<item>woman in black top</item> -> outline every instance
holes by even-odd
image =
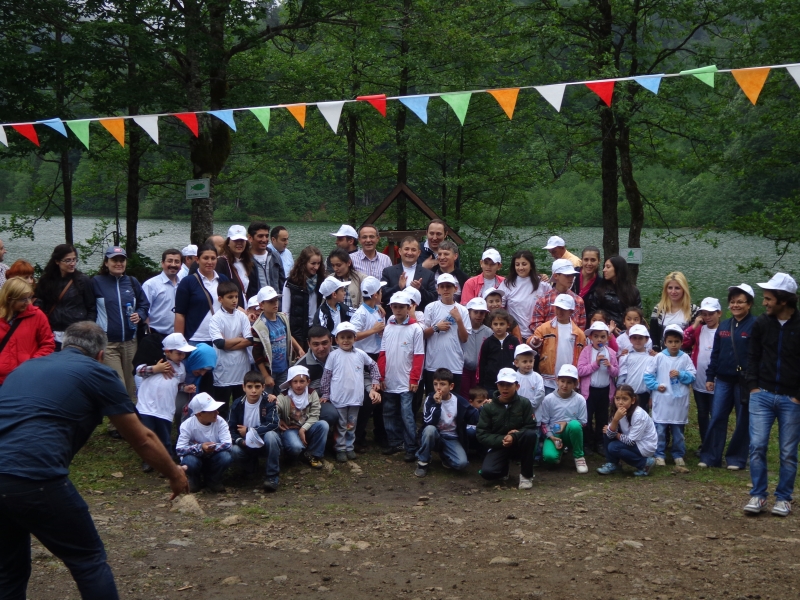
[[[625,330],[619,329],[624,322],[624,315],[627,308],[632,307],[642,307],[639,289],[628,281],[628,269],[627,262],[621,256],[612,256],[605,261],[603,269],[603,280],[599,281],[592,292],[587,295],[586,306],[592,306],[593,312],[600,310],[604,311],[608,319],[615,322],[615,330],[611,332],[617,336]],[[589,314],[587,309],[587,318]]]

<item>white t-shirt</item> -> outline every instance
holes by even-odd
[[[592,373],[590,381],[590,387],[603,388],[610,386],[610,378],[607,366],[601,365],[597,370]],[[592,362],[596,364],[597,356],[602,353],[607,358],[612,350],[606,345],[602,350],[598,350],[592,347]]]
[[[452,325],[448,331],[439,331],[428,338],[425,365],[425,370],[434,371],[439,368],[445,368],[456,374],[461,374],[463,370],[464,359],[462,346],[458,336],[458,329],[454,319],[450,314],[454,307],[458,310],[467,332],[471,332],[471,324],[468,310],[463,306],[457,303],[446,305],[438,300],[426,306],[424,313],[424,321],[425,327],[432,327],[445,319]]]
[[[242,259],[236,259],[234,265],[238,275],[241,280],[243,287],[243,294],[245,293],[249,285],[249,274],[246,270],[241,260]]]
[[[179,437],[176,446],[178,448],[186,448],[193,445],[208,442],[214,443],[231,444],[232,440],[228,425],[224,419],[218,415],[216,420],[209,425],[203,425],[194,415],[181,424]]]
[[[484,278],[484,282],[481,289],[481,297],[484,292],[488,289],[494,287],[496,288],[496,283],[497,279],[488,279]]]
[[[215,346],[217,361],[213,374],[215,386],[224,386],[241,385],[245,375],[250,369],[250,359],[246,349],[229,351],[220,349]],[[252,338],[251,326],[247,315],[238,309],[230,313],[223,309],[214,314],[209,325],[210,340],[214,341],[221,338],[226,340],[241,337]]]
[[[684,424],[688,422],[690,386],[679,382],[674,384],[674,390],[669,374],[671,370],[686,371],[695,374],[696,370],[688,354],[681,352],[675,358],[662,352],[653,357],[648,363],[645,373],[656,377],[657,383],[666,387],[666,391],[651,390],[652,407],[652,416],[655,423],[668,424]]]
[[[684,314],[682,310],[671,313],[664,313],[662,324],[664,329],[669,325],[674,324],[678,325],[683,327],[685,320]]]
[[[366,303],[362,303],[355,312],[350,320],[359,332],[367,331],[383,320],[380,311],[376,309],[371,309]],[[369,354],[377,354],[381,348],[381,344],[382,334],[378,333],[369,336],[361,340],[354,342],[354,346]]]
[[[406,277],[406,284],[409,285],[413,281],[417,266],[416,263],[409,267],[406,267],[402,262],[403,266],[403,270]]]
[[[565,324],[557,323],[557,345],[556,362],[554,372],[554,381],[561,367],[566,364],[573,364],[574,356],[574,341],[572,335],[572,322]]]
[[[259,279],[259,289],[267,285],[266,272],[268,268],[268,263],[271,256],[271,252],[266,252],[262,255],[252,254],[252,258],[258,263],[257,267],[257,271]]]
[[[658,436],[653,421],[643,407],[637,406],[633,414],[629,426],[627,417],[623,417],[619,422],[619,433],[628,436],[636,445],[643,457],[650,457],[654,455],[657,447]]]
[[[536,416],[537,422],[539,421],[539,412],[541,404],[545,396],[544,382],[542,376],[534,371],[527,374],[523,374],[517,371],[517,379],[520,386],[518,393],[521,397],[527,398],[530,402]]]
[[[569,398],[562,398],[557,391],[551,393],[546,396],[540,408],[541,419],[541,423],[550,427],[557,422],[576,420],[585,426],[587,422],[587,411],[585,398],[580,394],[574,391]]]
[[[441,402],[440,406],[441,410],[440,415],[440,419],[437,427],[442,437],[453,439],[457,437],[455,420],[457,415],[457,400],[455,394],[451,393],[449,398]]]
[[[635,393],[639,394],[647,392],[647,386],[644,380],[644,375],[649,363],[655,358],[650,356],[648,352],[637,352],[633,350],[626,355],[619,357],[619,372],[617,385],[627,384],[634,388]]]
[[[629,336],[627,332],[624,332],[617,337],[617,342],[618,348],[617,357],[620,358],[621,354],[624,350],[628,350],[630,352],[634,352],[633,346],[630,340]],[[652,340],[648,337],[647,341],[645,345],[645,351],[648,352],[653,348]]]
[[[260,414],[260,406],[263,398],[259,398],[257,402],[252,404],[245,399],[244,404],[243,422],[242,423],[245,427],[252,428],[258,427],[261,425]]]
[[[503,305],[506,309],[517,322],[523,339],[527,339],[531,334],[530,326],[536,301],[542,296],[550,292],[551,288],[550,283],[540,282],[538,288],[534,290],[530,278],[518,278],[515,286],[510,287],[508,277],[503,281],[498,289],[504,291]]]
[[[693,384],[693,389],[701,392],[708,393],[705,387],[707,381],[706,370],[710,363],[716,329],[711,329],[703,324],[700,334],[699,339],[695,342],[699,344],[699,352],[697,357],[696,378]]]
[[[179,385],[185,381],[185,368],[182,363],[178,364],[168,361],[172,367],[174,376],[170,379],[166,378],[163,373],[156,373],[143,378],[137,392],[137,411],[141,414],[155,417],[172,422],[176,408],[176,399]]]
[[[326,361],[325,370],[331,371],[332,377],[330,387],[330,401],[337,408],[349,406],[361,406],[364,400],[365,388],[364,372],[373,361],[366,353],[354,347],[353,351],[334,350]]]
[[[391,317],[382,336],[380,351],[385,353],[385,372],[384,383],[386,391],[390,393],[401,393],[409,391],[410,379],[414,355],[425,355],[423,328],[417,323],[402,325],[395,324],[394,317]]]
[[[212,304],[215,314],[222,310],[218,297],[217,290],[219,282],[219,276],[215,271],[213,274],[213,279],[209,280],[198,271],[201,281],[208,292],[212,300]],[[209,333],[209,325],[212,317],[210,309],[193,335],[190,341],[197,342],[207,342],[212,339]],[[201,300],[207,304],[206,297]]]

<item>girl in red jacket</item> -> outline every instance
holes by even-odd
[[[39,308],[32,305],[33,289],[29,283],[20,277],[15,277],[7,280],[0,290],[0,386],[4,381],[7,375],[19,365],[29,359],[41,357],[51,353],[55,350],[55,343],[47,317]]]

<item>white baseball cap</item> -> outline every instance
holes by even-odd
[[[182,256],[186,257],[187,256],[197,256],[198,246],[193,244],[190,244],[183,248],[181,251]]]
[[[270,286],[263,286],[259,291],[256,297],[259,305],[263,302],[272,300],[279,296],[275,289]]]
[[[287,374],[287,378],[285,382],[280,385],[280,390],[285,390],[289,388],[292,380],[298,376],[303,375],[309,378],[309,371],[307,367],[300,365],[296,365],[289,368]]]
[[[587,331],[602,331],[610,333],[609,327],[602,321],[594,321],[591,325]]]
[[[362,280],[361,285],[361,292],[365,295],[371,297],[380,290],[383,286],[387,285],[387,282],[382,281],[372,276],[368,276]]]
[[[346,224],[342,224],[337,232],[331,233],[329,234],[336,237],[350,237],[358,239],[358,234],[355,229],[351,226]]]
[[[501,296],[502,298],[505,294],[506,293],[504,291],[494,287],[491,287],[487,289],[482,293],[482,296],[485,300],[489,295],[493,294],[497,294]]]
[[[492,260],[494,263],[501,264],[502,260],[499,251],[493,248],[489,248],[483,252],[481,261],[488,259]]]
[[[567,310],[575,310],[575,300],[571,295],[567,294],[559,294],[553,303],[554,306]]]
[[[504,368],[499,371],[497,376],[496,383],[502,382],[511,383],[517,383],[517,373],[514,369],[508,368]]]
[[[165,350],[175,350],[185,352],[191,352],[196,349],[196,347],[189,345],[183,334],[179,333],[172,333],[164,338],[162,342],[162,348]]]
[[[791,294],[795,294],[797,290],[797,283],[790,275],[779,272],[772,276],[772,277],[767,283],[757,283],[757,285],[763,289],[774,291],[783,291]]]
[[[558,236],[552,236],[547,240],[547,245],[542,248],[548,250],[558,247],[565,247],[565,243],[564,239]]]
[[[458,283],[456,279],[452,274],[446,273],[441,273],[436,280],[436,286],[448,283],[458,287]]]
[[[649,332],[645,326],[641,324],[634,325],[627,331],[629,338],[634,335],[644,336],[645,337],[650,338]]]
[[[207,393],[201,392],[192,399],[188,406],[194,415],[200,412],[208,412],[217,410],[225,403],[216,401]]]
[[[466,305],[467,310],[488,311],[488,307],[486,302],[483,298],[479,297],[472,298]]]
[[[248,240],[247,231],[244,226],[240,225],[232,225],[229,229],[227,234],[227,238],[231,240]]]
[[[245,442],[246,446],[250,448],[257,449],[263,447],[265,444],[262,438],[258,434],[257,430],[252,427],[247,429],[245,438]]]
[[[729,292],[735,289],[743,292],[750,296],[751,298],[755,298],[755,293],[752,287],[746,283],[742,283],[742,284],[731,286],[728,289]]]
[[[702,300],[700,307],[700,311],[707,311],[712,312],[721,311],[721,305],[718,299],[711,297],[707,297]]]
[[[247,308],[255,308],[259,307],[260,304],[258,300],[258,296],[257,295],[250,298],[247,303]]]
[[[410,285],[401,292],[409,297],[408,298],[416,305],[419,306],[421,303],[421,294],[419,290]]]
[[[564,364],[559,370],[557,377],[570,377],[577,380],[579,377],[577,367],[571,364]]]
[[[670,324],[665,328],[663,333],[665,337],[668,332],[678,333],[682,337],[684,337],[684,332],[682,328],[677,324]]]
[[[579,272],[575,270],[571,261],[567,259],[558,259],[553,261],[551,268],[552,274],[557,274],[574,275]]]
[[[514,354],[514,358],[521,354],[528,353],[535,353],[532,347],[526,344],[519,344],[516,348]]]
[[[349,285],[351,281],[340,281],[334,276],[327,276],[320,286],[319,290],[324,299],[326,298],[341,288]]]
[[[395,292],[391,297],[389,304],[394,304],[409,305],[411,304],[411,300],[409,296],[406,292]]]
[[[346,321],[338,324],[333,333],[333,335],[336,336],[341,333],[346,332],[351,332],[354,334],[358,332],[357,328],[351,323]]]

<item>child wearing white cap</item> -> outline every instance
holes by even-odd
[[[577,367],[580,379],[580,391],[586,400],[587,416],[587,427],[584,437],[585,446],[599,453],[604,452],[604,443],[602,429],[608,424],[609,410],[616,390],[615,383],[619,370],[616,354],[607,344],[610,333],[609,327],[601,321],[595,321],[588,330],[590,343],[581,352]]]
[[[328,423],[320,419],[321,405],[316,391],[309,392],[308,388],[310,381],[308,368],[300,365],[295,365],[289,369],[287,380],[280,386],[282,391],[276,402],[280,419],[280,434],[285,454],[292,460],[301,456],[313,469],[320,469],[324,466],[323,458],[328,432]]]
[[[575,306],[574,300],[571,295],[560,294],[553,303],[556,309],[556,318],[539,326],[527,341],[532,348],[538,351],[540,356],[539,371],[543,378],[546,391],[549,394],[555,391],[557,374],[563,365],[570,364],[577,367],[580,354],[586,344],[585,333],[570,319]]]
[[[253,357],[255,365],[265,378],[266,389],[273,393],[278,393],[278,386],[284,382],[289,367],[292,363],[295,356],[301,354],[302,350],[299,344],[292,335],[289,316],[285,313],[279,311],[280,296],[271,286],[265,286],[258,292],[257,297],[261,310],[261,314],[252,327],[254,341],[253,352]]]
[[[530,401],[532,407],[537,421],[539,420],[539,410],[542,402],[546,395],[543,378],[534,369],[536,353],[528,344],[519,344],[514,351],[514,365],[517,370],[517,380],[520,385],[519,394]]]
[[[345,289],[350,283],[350,281],[341,281],[334,276],[328,276],[321,284],[319,290],[323,300],[315,316],[314,325],[319,325],[325,327],[332,333],[340,323],[350,319],[348,308],[344,303]]]
[[[690,357],[680,349],[683,342],[684,333],[679,325],[671,324],[664,329],[663,336],[665,348],[649,362],[644,375],[644,379],[651,393],[652,403],[652,415],[658,435],[658,446],[655,454],[656,466],[664,466],[666,453],[666,435],[669,428],[672,436],[672,456],[677,466],[684,466],[685,444],[684,433],[685,425],[688,421],[690,387],[695,378],[696,371]]]
[[[505,278],[497,274],[502,265],[502,261],[500,253],[495,248],[489,248],[483,252],[480,264],[481,269],[481,273],[467,280],[464,284],[460,299],[460,303],[465,305],[474,298],[479,297],[488,289],[492,288],[496,288],[503,282]]]
[[[181,458],[181,464],[187,467],[187,476],[191,493],[197,493],[204,484],[209,491],[216,493],[226,491],[221,481],[232,460],[230,451],[232,440],[228,425],[218,412],[222,404],[204,392],[197,394],[187,406],[193,415],[180,426],[180,433],[176,446],[177,455]]]
[[[382,289],[387,283],[368,275],[361,282],[362,303],[354,313],[350,321],[356,328],[355,347],[362,350],[371,356],[371,358],[376,359],[381,348],[382,333],[385,327],[384,313],[381,307]]]
[[[572,451],[577,472],[581,474],[589,473],[585,459],[583,429],[587,423],[586,399],[575,391],[579,381],[578,369],[569,363],[560,368],[557,379],[558,389],[545,397],[540,410],[542,434],[545,438],[542,450],[543,463],[550,465],[559,464],[565,447],[569,447]]]
[[[470,328],[467,341],[461,344],[464,356],[463,369],[460,388],[457,392],[464,397],[468,397],[471,389],[477,385],[478,377],[478,363],[480,356],[480,350],[485,340],[492,336],[492,331],[484,322],[486,317],[489,313],[486,302],[483,298],[478,297],[470,299],[466,304],[470,320]]]
[[[650,411],[650,395],[644,378],[644,374],[650,361],[654,359],[650,352],[652,345],[649,332],[644,324],[637,324],[630,326],[624,335],[630,348],[623,350],[618,359],[619,363],[619,374],[617,380],[617,385],[628,384],[637,396],[637,404],[646,411]]]
[[[183,362],[187,354],[197,349],[189,344],[181,333],[174,333],[165,337],[162,343],[165,358],[161,359],[157,364],[150,366],[142,364],[137,367],[136,374],[143,379],[137,393],[137,410],[144,425],[156,434],[170,454],[174,454],[171,436],[173,418],[176,411],[176,398],[179,391],[194,394],[197,388],[194,384],[185,385],[186,371]],[[154,470],[144,462],[142,468],[145,473]]]
[[[701,452],[709,424],[714,395],[712,391],[707,389],[707,377],[706,372],[709,367],[716,334],[721,319],[721,305],[718,299],[711,297],[707,297],[702,300],[699,311],[694,323],[684,331],[684,340],[681,349],[689,354],[696,369],[696,378],[692,385],[693,395],[697,408],[700,443],[699,453]]]

